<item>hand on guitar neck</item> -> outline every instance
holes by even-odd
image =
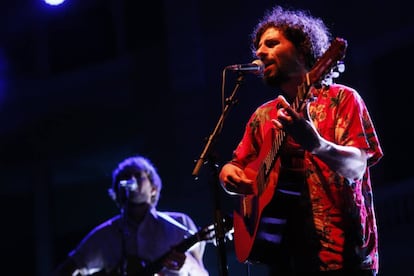
[[[311,122],[304,118],[304,116],[293,109],[284,97],[280,95],[278,99],[280,102],[278,106],[277,119],[272,119],[272,122],[276,128],[283,130],[290,134],[294,139],[297,143],[301,145],[303,149],[312,152],[316,148],[320,146],[320,135],[313,126]],[[306,107],[305,110],[306,113]]]

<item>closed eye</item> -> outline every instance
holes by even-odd
[[[275,47],[277,45],[281,43],[278,40],[274,39],[269,39],[271,40],[266,40],[264,44],[267,46],[265,47],[271,48]]]

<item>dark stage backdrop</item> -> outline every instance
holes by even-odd
[[[251,61],[249,34],[266,9],[277,3],[310,10],[314,15],[322,17],[335,35],[347,39],[349,45],[345,60],[346,70],[337,81],[355,87],[365,100],[377,129],[385,152],[384,158],[372,171],[380,235],[381,275],[402,275],[408,261],[412,259],[414,177],[409,159],[413,154],[411,143],[414,139],[411,126],[413,97],[411,89],[414,37],[414,22],[407,1],[384,2],[372,1],[219,1],[215,0],[153,1],[146,3],[130,0],[68,0],[60,7],[49,8],[39,0],[1,1],[0,8],[0,197],[2,248],[3,274],[44,276],[56,266],[93,227],[119,211],[106,193],[111,181],[111,171],[121,159],[136,154],[141,154],[151,159],[157,167],[164,183],[159,209],[187,212],[201,226],[212,223],[217,209],[224,214],[231,213],[234,201],[220,189],[208,163],[202,166],[197,181],[190,175],[221,113],[222,68],[230,64],[247,63]],[[276,95],[253,76],[247,75],[237,94],[238,103],[232,107],[212,148],[212,153],[218,166],[228,160],[244,129],[244,124],[255,107]],[[208,243],[204,262],[212,275],[220,275],[220,253],[213,243]],[[231,240],[225,244],[229,275],[244,275],[247,268],[236,261]],[[228,74],[224,88],[228,96],[235,85],[235,75]],[[253,275],[264,274],[260,267],[252,269]]]

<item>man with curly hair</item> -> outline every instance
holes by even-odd
[[[241,206],[234,211],[235,249],[239,262],[266,264],[269,268],[269,275],[374,275],[378,274],[378,235],[369,168],[381,159],[383,155],[375,129],[364,101],[355,89],[333,82],[333,70],[321,72],[313,70],[318,62],[330,63],[330,47],[334,41],[339,41],[341,46],[346,49],[346,40],[331,37],[330,32],[322,20],[303,10],[296,10],[276,6],[264,15],[252,32],[252,49],[254,57],[260,59],[263,65],[262,76],[265,83],[277,91],[277,97],[259,106],[247,122],[243,136],[233,153],[232,159],[221,168],[219,177],[225,191],[239,198]]]

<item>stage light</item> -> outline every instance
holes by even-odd
[[[44,2],[50,5],[53,5],[54,6],[62,4],[65,0],[44,0]]]

